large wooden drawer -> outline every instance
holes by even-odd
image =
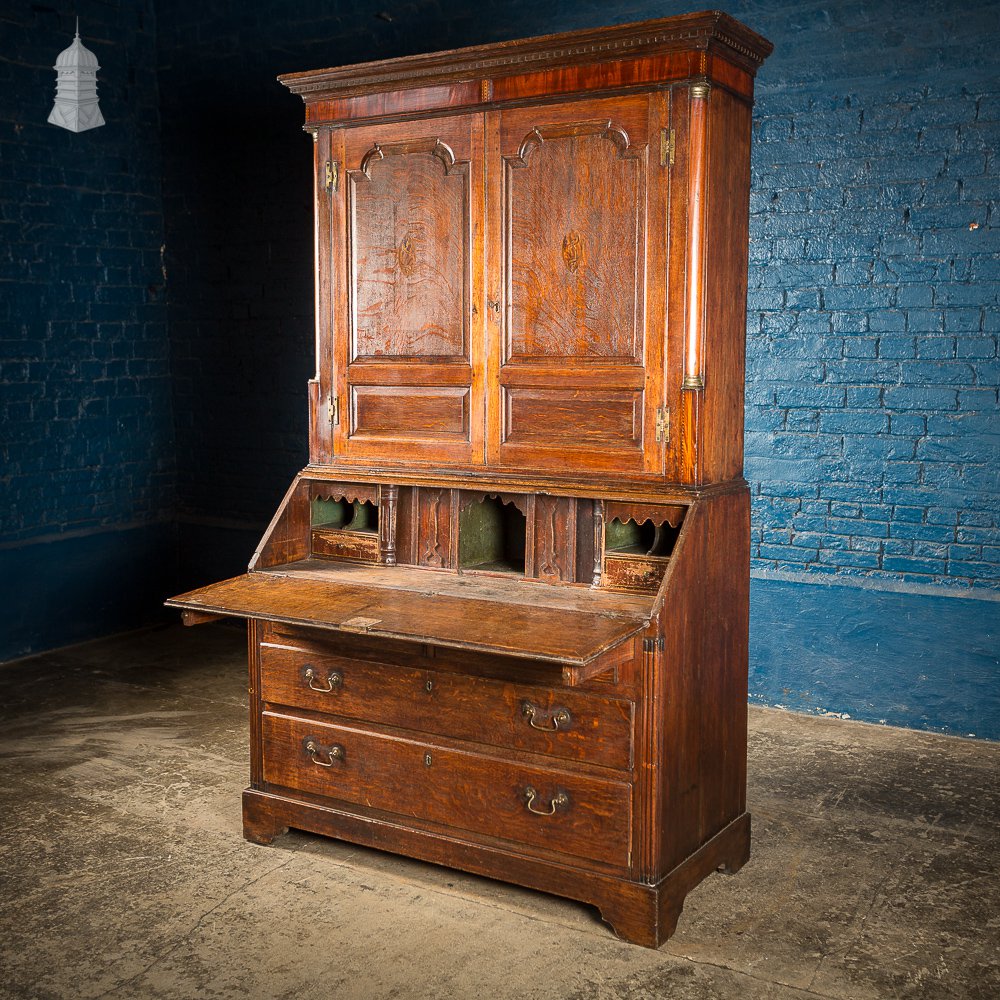
[[[529,766],[481,754],[442,748],[430,743],[344,726],[325,724],[271,712],[262,713],[263,775],[266,783],[474,833],[514,841],[623,868],[629,863],[631,785],[558,770]]]
[[[283,646],[261,644],[261,697],[266,703],[310,710],[486,744],[534,752],[627,770],[632,764],[632,705],[629,701],[562,689],[533,686],[456,673],[359,660]]]

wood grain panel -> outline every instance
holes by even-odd
[[[634,138],[616,118],[535,125],[520,138],[515,154],[504,156],[505,176],[507,327],[506,360],[534,358],[617,358],[635,362],[640,352],[642,315],[640,279],[644,255],[645,192],[644,145],[634,146]]]
[[[482,88],[478,82],[467,81],[458,83],[396,91],[386,91],[315,102],[309,106],[308,121],[346,121],[385,117],[429,110],[455,108],[477,104],[481,102]]]
[[[404,455],[408,463],[475,465],[483,463],[484,434],[482,266],[483,160],[481,123],[469,116],[453,117],[337,130],[345,168],[342,181],[332,197],[334,320],[336,335],[331,346],[335,396],[340,410],[333,431],[334,460],[384,464]],[[465,413],[445,399],[438,424],[429,404],[414,397],[413,434],[400,406],[399,386],[466,389]],[[354,394],[357,386],[386,387],[386,396]]]
[[[506,387],[504,394],[504,442],[519,443],[530,441],[549,443],[556,441],[571,447],[584,445],[603,446],[619,449],[640,447],[643,394],[637,391],[621,390],[570,390]]]
[[[454,151],[442,140],[431,137],[393,143],[373,143],[356,170],[348,172],[351,243],[350,280],[352,299],[352,360],[380,357],[468,358],[469,331],[467,324],[471,248],[463,235],[470,232],[469,162],[456,160]]]
[[[543,73],[525,73],[497,79],[493,83],[493,101],[515,100],[577,91],[583,88],[591,90],[610,90],[636,86],[646,82],[671,80],[687,76],[697,71],[700,59],[692,53],[687,52],[645,59],[615,61],[601,65],[571,67]]]
[[[577,545],[577,500],[550,496],[542,494],[535,497],[533,544],[534,556],[532,561],[535,577],[548,582],[572,582],[576,581]]]
[[[450,438],[470,440],[470,390],[466,388],[353,385],[351,396],[351,413],[352,435],[363,436],[403,437],[428,436],[439,439]]]
[[[665,179],[652,164],[650,149],[662,102],[645,94],[623,98],[582,100],[573,104],[506,110],[487,122],[487,164],[500,175],[488,190],[488,204],[496,210],[489,238],[501,246],[493,259],[498,289],[498,319],[489,352],[498,385],[488,407],[492,460],[511,467],[605,470],[658,470],[663,460],[654,440],[655,412],[661,398],[663,369],[658,339],[646,326],[662,316],[662,305],[646,302],[646,269],[660,258],[654,245],[664,241],[664,213],[656,211],[665,190]]]
[[[434,568],[449,568],[457,565],[457,551],[453,543],[454,532],[451,522],[458,517],[452,503],[454,491],[449,489],[419,488],[416,492],[416,525],[414,563],[419,566]]]
[[[471,832],[494,835],[501,830],[502,837],[622,867],[628,864],[632,786],[570,772],[519,764],[508,760],[441,747],[435,744],[341,725],[329,725],[264,711],[262,721],[264,782]],[[566,804],[547,816],[528,811],[529,788],[535,791],[534,809],[546,812],[558,794],[566,795]],[[328,768],[314,762],[305,745],[311,741],[321,750],[315,755],[331,764]],[[331,760],[328,751],[334,746],[342,747],[342,758]]]
[[[745,487],[739,492],[699,500],[688,510],[660,593],[667,596],[664,652],[657,657],[660,666],[656,687],[664,713],[660,724],[666,740],[661,779],[665,816],[685,816],[685,822],[662,824],[658,871],[665,874],[745,811],[747,674],[749,615],[749,492]]]

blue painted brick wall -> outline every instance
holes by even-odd
[[[163,239],[153,0],[114,4],[83,0],[75,6],[6,3],[0,16],[0,506],[0,660],[130,627],[154,615],[171,571],[175,471],[161,246]],[[106,125],[77,135],[47,123],[55,92],[54,59],[73,41],[73,13],[79,14],[82,39],[99,59],[98,94]]]
[[[794,37],[771,31],[777,52],[761,74],[755,121],[748,342],[747,473],[754,490],[754,566],[764,573],[776,571],[989,589],[1000,589],[1000,425],[997,342],[1000,325],[1000,243],[997,226],[1000,74],[994,48],[997,4],[923,6],[920,16],[890,3],[797,5],[786,22]]]
[[[0,18],[4,62],[0,62],[0,477],[4,500],[0,507],[0,533],[8,549],[36,538],[172,518],[174,471],[166,322],[160,249],[163,242],[153,10],[151,1],[118,5],[84,2],[58,13],[49,5],[6,6]],[[82,39],[100,61],[98,94],[107,125],[78,135],[46,123],[55,92],[54,58],[73,40],[73,9],[80,15]]]

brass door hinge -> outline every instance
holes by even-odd
[[[672,166],[675,160],[676,140],[674,128],[667,129],[663,128],[660,134],[660,167]]]
[[[336,192],[338,188],[339,180],[339,162],[328,160],[325,166],[325,186],[327,191]]]
[[[657,443],[669,443],[670,420],[669,408],[662,406],[657,408],[656,414],[655,431],[655,438]]]
[[[328,398],[328,411],[330,424],[334,426],[339,425],[340,420],[339,405],[339,397],[332,391]]]

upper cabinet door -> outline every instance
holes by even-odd
[[[483,310],[479,301],[482,273],[483,162],[481,117],[466,116],[341,130],[331,136],[333,203],[331,209],[331,290],[330,385],[335,399],[333,449],[336,458],[378,461],[475,464],[483,462]]]
[[[666,171],[660,168],[660,127],[666,124],[666,96],[658,94],[493,112],[487,115],[487,200],[489,259],[487,290],[489,308],[488,450],[490,463],[562,472],[606,471],[656,473],[663,469],[663,386],[666,285]]]

